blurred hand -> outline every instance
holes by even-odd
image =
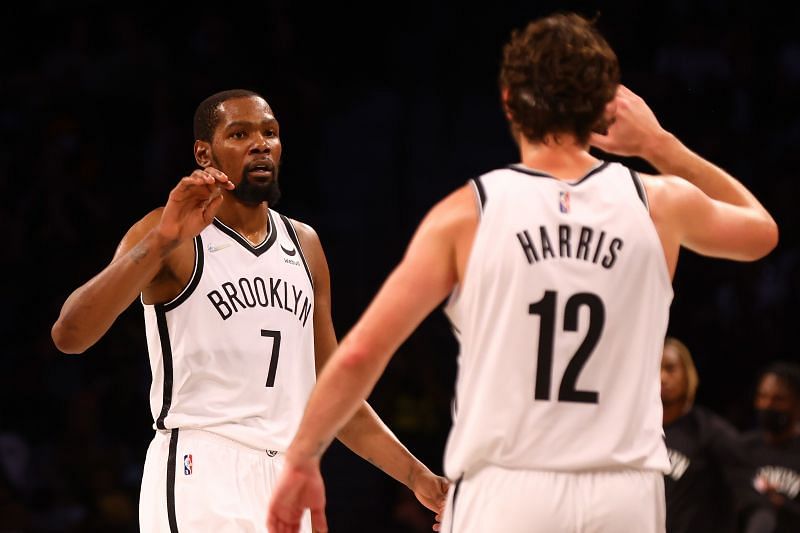
[[[328,533],[328,528],[324,511],[325,505],[325,489],[318,463],[305,465],[294,465],[287,461],[285,467],[273,492],[269,506],[267,521],[267,526],[269,533],[297,533],[300,527],[303,514],[306,509],[311,509],[312,529],[314,533]]]
[[[621,84],[615,97],[608,105],[606,109],[606,117],[611,125],[606,134],[592,133],[590,139],[590,144],[608,153],[624,156],[632,156],[645,157],[647,151],[658,141],[659,137],[666,133],[649,107],[643,99]]]
[[[430,510],[436,513],[436,522],[433,526],[433,531],[439,531],[440,527],[441,517],[443,513],[449,487],[450,483],[446,478],[435,475],[427,469],[415,477],[411,487],[414,494],[420,503]]]

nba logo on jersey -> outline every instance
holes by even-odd
[[[560,191],[559,194],[559,208],[561,213],[569,213],[570,209],[570,197],[568,191]]]
[[[184,467],[184,474],[187,475],[191,475],[192,473],[192,455],[190,454],[186,454],[188,455],[184,455],[183,463]]]

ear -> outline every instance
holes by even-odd
[[[512,116],[510,110],[508,106],[509,95],[509,91],[508,87],[502,87],[501,90],[501,99],[503,110],[508,120],[512,122]]]
[[[198,165],[203,168],[209,167],[211,164],[211,148],[209,143],[205,141],[196,140],[194,146],[194,151],[195,159]]]

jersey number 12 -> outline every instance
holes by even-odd
[[[579,311],[582,306],[589,307],[589,327],[583,341],[571,359],[562,377],[558,395],[558,401],[586,403],[598,403],[598,392],[592,391],[576,390],[576,383],[580,373],[593,351],[601,336],[605,319],[605,312],[603,302],[595,293],[576,293],[567,300],[565,308],[563,330],[577,332]],[[534,398],[537,400],[550,400],[555,333],[555,323],[557,296],[556,291],[546,291],[542,299],[529,305],[529,313],[541,315]]]

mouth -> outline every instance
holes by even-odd
[[[260,161],[255,161],[248,164],[245,169],[247,175],[252,178],[267,180],[274,176],[275,164],[270,160],[258,160]]]

